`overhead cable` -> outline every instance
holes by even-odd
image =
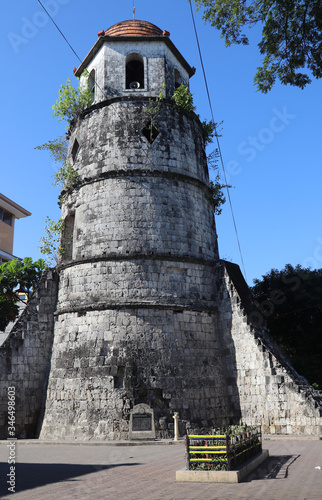
[[[207,93],[212,120],[214,124],[215,128],[215,134],[217,145],[219,155],[225,182],[227,191],[227,195],[230,207],[235,232],[238,246],[243,269],[246,281],[247,279],[245,267],[238,233],[237,227],[231,200],[227,179],[225,167],[221,148],[215,120],[214,119],[214,115],[209,90],[206,74],[203,62],[202,54],[194,16],[191,0],[189,0],[190,7],[193,24],[201,63],[205,84]]]

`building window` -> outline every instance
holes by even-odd
[[[93,69],[90,73],[88,79],[88,87],[92,94],[92,104],[95,100],[95,70]]]
[[[144,64],[142,56],[138,54],[130,54],[126,59],[126,88],[134,90],[135,89],[140,89],[144,88]]]
[[[0,209],[0,221],[1,221],[5,223],[10,226],[12,226],[13,222],[13,215],[9,212],[1,208]]]
[[[66,261],[72,260],[73,250],[74,235],[75,215],[76,214],[72,213],[65,218],[64,223],[65,223],[62,238],[64,251],[63,256],[64,261],[68,260]]]
[[[181,76],[178,70],[176,68],[174,72],[175,80],[175,89],[176,89],[183,83],[182,80]]]
[[[77,140],[78,139],[75,139],[72,150],[71,154],[72,156],[73,162],[75,162],[77,155],[77,154],[79,150],[79,144]]]

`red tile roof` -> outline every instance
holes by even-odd
[[[163,31],[153,24],[146,21],[134,20],[129,20],[127,21],[119,22],[111,27],[105,31],[105,36],[163,36]]]

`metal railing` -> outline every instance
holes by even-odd
[[[236,434],[193,435],[186,436],[186,448],[187,470],[233,470],[253,456],[259,453],[262,449],[262,437],[260,427],[254,427]]]

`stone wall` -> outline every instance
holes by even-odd
[[[311,386],[304,377],[299,375],[283,356],[265,328],[258,329],[251,325],[249,318],[252,312],[247,287],[237,265],[221,262],[218,269],[220,286],[218,291],[219,299],[219,316],[220,328],[225,332],[227,351],[227,367],[231,356],[235,356],[236,368],[234,375],[237,381],[242,421],[250,425],[261,424],[263,432],[275,434],[299,434],[322,435],[322,395]]]
[[[68,161],[78,173],[82,180],[86,180],[108,175],[113,176],[128,172],[158,171],[164,173],[175,173],[179,179],[184,175],[205,183],[209,181],[208,171],[203,141],[197,120],[190,119],[181,113],[174,112],[173,101],[165,99],[162,103],[159,115],[155,116],[156,126],[159,134],[151,146],[143,131],[144,127],[149,124],[149,117],[148,108],[153,105],[148,98],[133,95],[108,100],[93,106],[87,110],[81,120],[78,120],[70,136],[70,145]],[[73,158],[72,151],[76,139],[79,145],[77,155]]]
[[[69,158],[72,162],[73,141],[78,140],[79,150],[73,166],[79,174],[78,183],[64,195],[62,219],[72,222],[62,240],[63,247],[67,239],[69,245],[60,270],[60,285],[56,315],[55,332],[45,414],[41,437],[48,439],[116,439],[129,437],[129,410],[139,403],[149,404],[155,412],[157,437],[172,437],[173,411],[180,411],[182,429],[228,424],[232,415],[218,335],[215,281],[215,267],[218,257],[213,207],[209,199],[208,174],[201,131],[197,120],[180,114],[169,101],[163,102],[155,124],[159,131],[158,137],[151,144],[141,132],[148,118],[147,109],[152,102],[132,96],[104,103],[78,120],[71,135]]]
[[[234,423],[261,424],[264,432],[321,435],[321,397],[286,361],[272,342],[267,331],[251,326],[248,313],[253,312],[248,289],[237,265],[219,261],[213,207],[209,200],[208,173],[200,128],[197,121],[178,113],[170,102],[164,101],[157,119],[158,136],[151,144],[142,132],[147,121],[149,100],[134,96],[129,99],[120,97],[93,107],[78,120],[71,134],[68,160],[79,174],[77,184],[64,195],[62,214],[66,224],[62,240],[65,252],[58,275],[52,270],[45,272],[27,307],[0,349],[1,437],[7,439],[7,387],[16,387],[16,434],[19,438],[40,436],[46,439],[128,439],[130,410],[137,404],[148,404],[154,411],[157,437],[173,437],[173,411],[180,412],[180,434]],[[76,140],[78,144],[77,155],[71,154]]]
[[[58,274],[53,270],[47,270],[43,274],[36,290],[31,297],[27,306],[16,322],[4,344],[0,348],[0,392],[1,396],[0,409],[0,438],[5,439],[9,438],[7,429],[8,415],[8,387],[15,387],[16,414],[16,437],[23,438],[33,438],[37,436],[37,429],[42,412],[43,398],[48,376],[53,337],[54,321],[54,313],[57,301],[58,281]]]
[[[232,415],[230,397],[227,392],[220,346],[215,334],[217,320],[216,313],[149,308],[141,307],[81,313],[61,314],[56,324],[50,377],[47,396],[46,412],[41,434],[43,439],[75,439],[82,440],[97,439],[101,440],[128,439],[129,427],[129,412],[137,403],[145,403],[154,409],[157,437],[172,437],[173,412],[178,411],[180,415],[181,434],[190,429],[228,424]]]

